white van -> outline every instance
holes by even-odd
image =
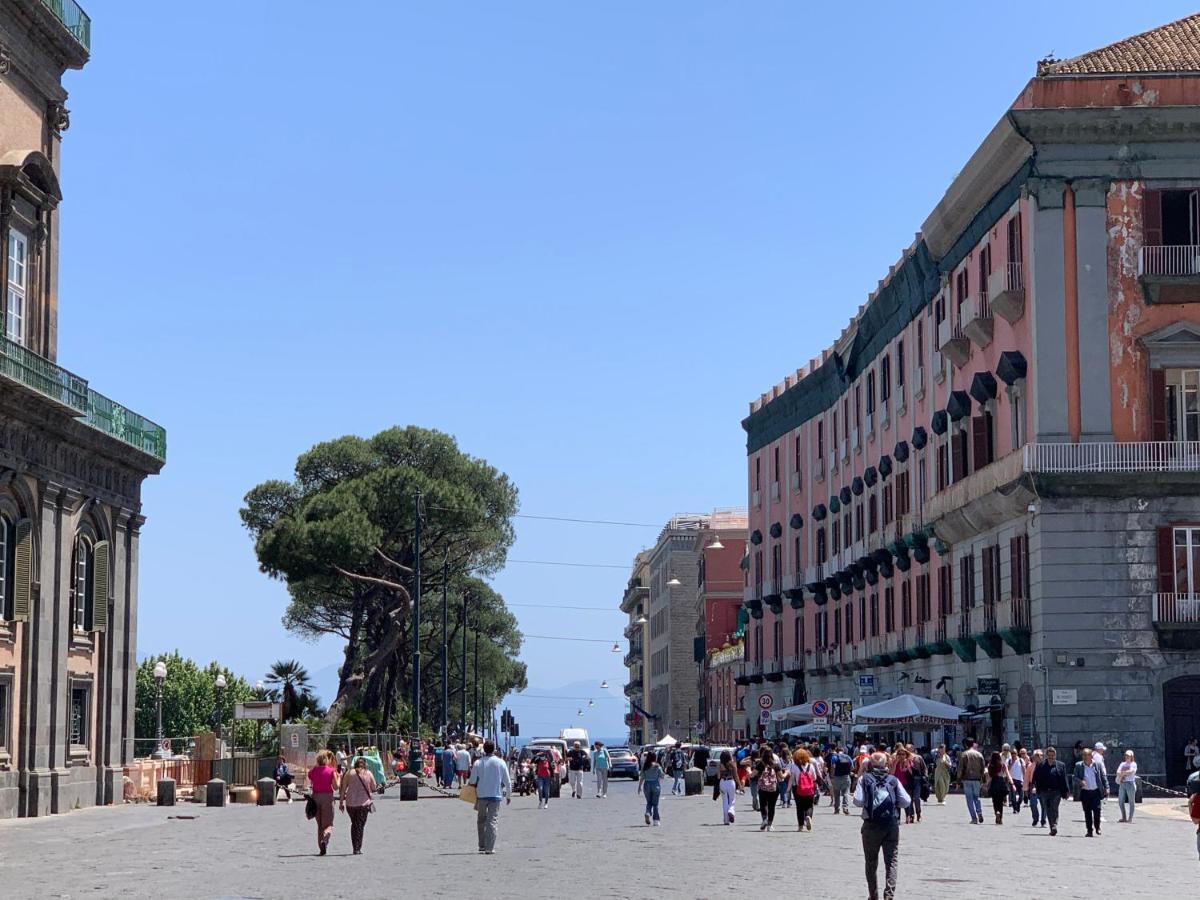
[[[582,750],[590,751],[591,747],[591,742],[587,730],[580,727],[569,727],[561,730],[560,735],[561,739],[566,742],[568,749],[570,749],[574,742],[579,741]]]

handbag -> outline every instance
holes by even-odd
[[[375,810],[373,799],[370,795],[371,792],[367,785],[367,782],[362,778],[361,774],[356,772],[357,776],[367,795],[367,800],[364,805],[368,812],[372,814]]]
[[[477,804],[478,796],[476,785],[467,784],[461,788],[458,795],[458,799],[473,805]]]
[[[313,795],[310,794],[306,796],[305,809],[305,815],[308,820],[315,819],[318,811],[317,804]]]

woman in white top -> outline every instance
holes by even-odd
[[[1136,781],[1137,765],[1133,750],[1126,750],[1123,761],[1119,764],[1115,776],[1118,788],[1118,799],[1121,816],[1120,823],[1133,822],[1136,794]],[[1128,811],[1125,810],[1128,801]]]
[[[1023,748],[1017,753],[1011,753],[1006,765],[1011,777],[1010,798],[1010,806],[1015,815],[1020,812],[1023,796],[1024,770],[1029,763],[1027,753]]]

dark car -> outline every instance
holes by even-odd
[[[637,780],[639,773],[637,758],[628,747],[614,747],[608,749],[609,761],[609,769],[610,777],[627,777]]]

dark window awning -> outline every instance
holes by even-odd
[[[996,369],[996,374],[1005,384],[1012,386],[1017,380],[1024,379],[1027,373],[1027,362],[1023,355],[1020,351],[1003,351],[1000,356]]]
[[[947,402],[946,411],[951,421],[957,422],[961,419],[970,415],[971,411],[971,401],[970,397],[966,391],[952,391]]]
[[[970,389],[970,395],[978,403],[982,405],[997,397],[997,382],[991,372],[984,371],[974,374]]]

